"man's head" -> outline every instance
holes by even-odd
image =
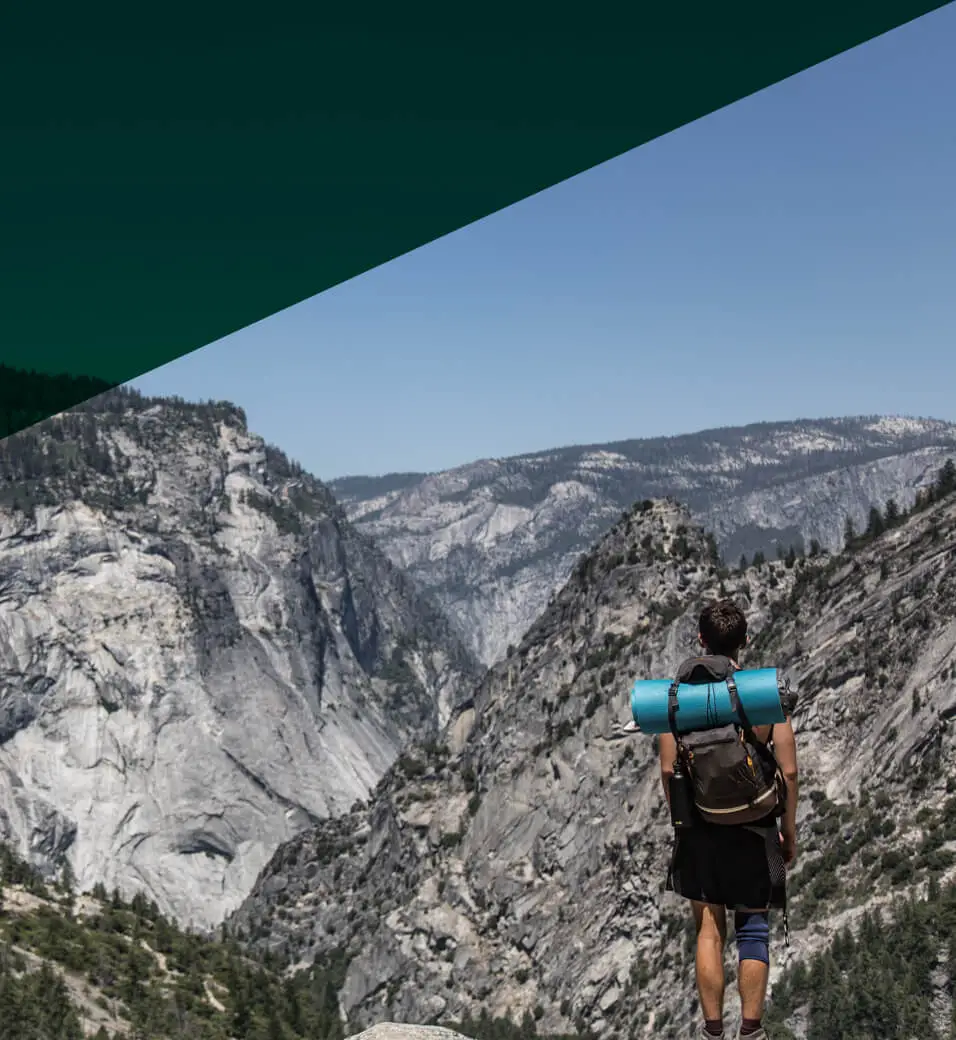
[[[733,658],[747,644],[747,621],[742,611],[731,600],[726,599],[712,602],[704,609],[699,618],[699,640],[710,654]]]

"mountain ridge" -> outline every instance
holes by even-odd
[[[879,416],[738,425],[684,435],[572,447],[474,463],[424,476],[402,474],[376,478],[349,477],[329,483],[354,523],[377,541],[392,560],[440,603],[474,653],[487,665],[503,657],[565,581],[580,553],[587,552],[634,500],[673,495],[688,505],[696,522],[713,531],[728,563],[759,550],[768,555],[792,545],[807,547],[813,541],[832,551],[840,547],[846,517],[863,524],[870,508],[894,494],[910,501],[946,458],[956,456],[956,425],[941,421]]]

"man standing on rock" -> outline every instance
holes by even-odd
[[[696,773],[697,808],[692,808],[690,825],[675,828],[675,846],[666,888],[690,901],[697,931],[696,980],[704,1021],[700,1040],[715,1040],[723,1036],[724,971],[723,956],[727,934],[726,911],[733,910],[739,966],[738,979],[742,1020],[738,1036],[754,1040],[767,1040],[762,1024],[769,972],[770,909],[785,909],[785,876],[796,855],[796,817],[798,778],[795,743],[791,720],[795,699],[786,686],[781,697],[786,721],[770,726],[740,726],[741,739],[713,739],[711,734],[661,735],[659,753],[665,796],[671,805],[672,784],[684,773]],[[681,682],[720,681],[740,669],[736,659],[748,642],[746,616],[732,601],[724,600],[710,604],[699,617],[699,639],[705,655],[683,663],[677,677]],[[738,814],[742,822],[714,822],[699,810],[699,795],[709,781],[715,788],[729,781],[715,775],[721,764],[733,764],[733,754],[758,761],[767,771],[766,793],[772,808]],[[702,787],[701,771],[711,770]]]

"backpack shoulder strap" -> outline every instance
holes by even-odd
[[[760,741],[756,736],[750,723],[738,692],[736,684],[732,675],[726,679],[732,706],[739,720],[741,728],[747,741],[754,746],[760,756],[778,772],[780,768],[770,743],[772,740],[773,726],[767,742]]]
[[[679,678],[674,678],[669,689],[667,709],[668,725],[672,734],[679,747],[681,744],[681,739],[677,727],[676,716],[679,709],[678,692],[680,682]]]

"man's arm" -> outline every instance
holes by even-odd
[[[677,755],[676,738],[670,733],[659,734],[659,753],[661,776],[665,798],[669,804],[669,780],[673,774]]]
[[[775,754],[786,784],[786,804],[781,826],[785,859],[789,867],[796,855],[796,819],[798,796],[798,771],[795,739],[790,716],[785,722],[774,726],[773,737],[773,745]]]

